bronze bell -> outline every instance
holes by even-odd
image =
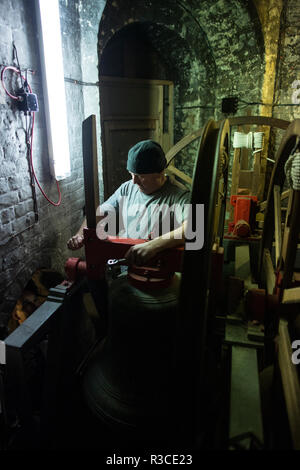
[[[91,411],[114,431],[140,437],[154,426],[162,431],[170,416],[170,405],[172,373],[172,364],[174,348],[174,336],[177,304],[180,282],[180,273],[175,273],[169,281],[169,286],[162,288],[155,286],[150,289],[139,289],[133,285],[127,275],[123,273],[111,283],[109,291],[109,308],[108,333],[102,348],[96,355],[85,373],[83,386],[86,402]]]

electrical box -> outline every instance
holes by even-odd
[[[227,97],[222,99],[222,113],[227,114],[234,114],[237,112],[238,104],[238,98],[236,97]]]
[[[18,103],[18,107],[20,111],[27,112],[35,112],[39,111],[37,96],[36,94],[32,93],[27,93],[22,89],[16,94],[19,98]]]

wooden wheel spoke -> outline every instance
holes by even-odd
[[[276,265],[277,267],[280,257],[282,242],[281,216],[281,206],[280,187],[279,185],[275,185],[273,194],[274,200],[274,211],[275,233],[275,247]]]

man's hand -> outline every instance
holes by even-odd
[[[159,253],[167,249],[174,248],[178,247],[183,245],[185,241],[184,235],[186,228],[187,221],[184,221],[182,225],[173,231],[172,231],[154,239],[141,244],[134,245],[125,253],[125,257],[129,264],[134,264],[137,266],[142,266]]]
[[[67,245],[67,247],[71,250],[77,250],[81,248],[84,244],[84,239],[82,235],[76,234],[68,240]]]
[[[146,263],[157,254],[157,250],[155,246],[151,243],[153,242],[151,241],[135,245],[130,248],[124,255],[127,260],[129,265],[133,264],[137,266],[142,266]]]

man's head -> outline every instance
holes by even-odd
[[[164,170],[167,163],[164,152],[159,144],[151,140],[146,140],[139,142],[131,148],[128,153],[127,168],[131,175],[132,175],[133,183],[139,186],[140,190],[146,194],[150,194],[158,190],[164,184],[165,180]]]

